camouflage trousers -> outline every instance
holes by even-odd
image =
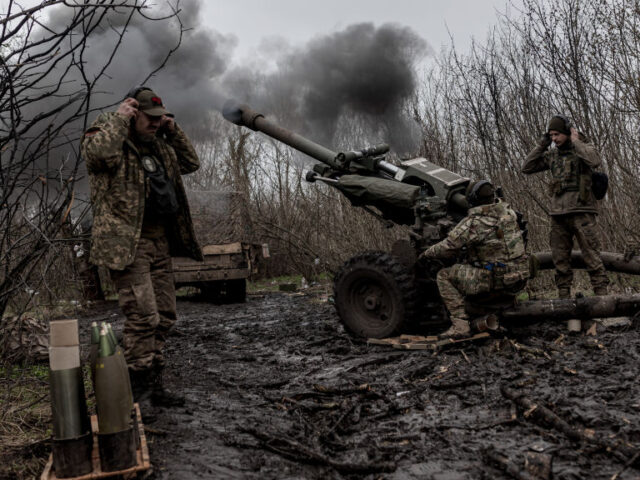
[[[123,346],[127,363],[130,369],[139,371],[148,369],[155,365],[164,366],[163,348],[169,331],[176,321],[176,303],[173,273],[168,241],[166,237],[157,238],[140,238],[134,261],[122,271],[111,270],[110,273],[117,290],[119,304],[126,318],[124,329]]]
[[[598,236],[596,218],[595,214],[589,213],[577,213],[568,215],[551,216],[552,222],[550,237],[550,244],[555,270],[555,281],[560,298],[569,298],[573,279],[573,271],[570,264],[571,254],[575,237],[581,250],[594,292],[598,295],[603,295],[607,293],[607,287],[609,283],[605,268],[600,256],[600,241]]]
[[[465,310],[465,296],[491,292],[491,272],[483,268],[479,268],[466,264],[456,264],[450,267],[441,269],[437,275],[437,283],[441,297],[452,319],[468,321],[469,317]]]

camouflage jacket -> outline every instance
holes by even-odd
[[[93,213],[92,241],[89,261],[120,271],[133,262],[141,232],[148,182],[141,164],[138,150],[129,135],[130,120],[115,112],[101,114],[83,136],[81,148],[82,155],[86,162],[89,175]],[[199,159],[193,147],[183,131],[177,125],[174,133],[155,137],[155,149],[162,158],[169,179],[173,182],[179,206],[173,227],[168,233],[172,256],[186,256],[202,260],[202,253],[195,237],[190,213],[181,175],[195,171],[199,168]]]
[[[517,221],[517,215],[504,201],[493,204],[477,206],[470,209],[467,216],[449,232],[447,238],[427,249],[421,256],[428,258],[455,258],[466,247],[467,262],[480,268],[487,268],[492,264],[503,264],[507,274],[512,274],[514,282],[528,278],[529,274],[528,258],[525,252],[525,246],[521,231]]]
[[[522,168],[522,173],[531,174],[546,170],[551,170],[552,180],[550,186],[551,206],[550,215],[563,215],[571,213],[597,213],[596,200],[591,189],[592,183],[591,177],[592,169],[598,167],[601,162],[599,155],[592,144],[577,140],[572,142],[569,148],[563,149],[554,148],[547,151],[547,147],[540,145],[533,149],[528,155]]]

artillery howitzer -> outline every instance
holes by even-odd
[[[308,182],[320,181],[340,190],[350,201],[388,224],[410,226],[409,239],[396,241],[389,252],[366,252],[356,255],[345,263],[334,276],[334,299],[338,314],[348,329],[356,335],[371,338],[382,338],[398,332],[412,324],[427,327],[441,327],[446,317],[434,278],[438,265],[428,265],[418,262],[419,252],[445,238],[449,230],[465,216],[468,209],[465,192],[470,180],[422,158],[401,161],[398,166],[384,160],[389,147],[382,145],[347,152],[335,152],[273,123],[247,106],[228,101],[222,113],[228,121],[263,133],[319,161],[305,176]],[[533,300],[514,305],[513,297],[472,301],[467,310],[480,317],[490,315],[495,326],[498,319],[508,322],[532,322],[549,319],[608,317],[634,314],[640,310],[640,295],[612,295],[604,297],[579,298],[570,300]],[[603,252],[602,257],[607,270],[640,275],[640,258],[625,263],[622,255]],[[548,253],[533,254],[540,260],[539,268],[554,268]],[[584,266],[578,253],[574,251],[573,262],[577,267]]]

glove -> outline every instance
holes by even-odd
[[[540,137],[539,142],[539,146],[546,148],[547,148],[551,145],[552,141],[550,135],[547,133],[545,133]]]

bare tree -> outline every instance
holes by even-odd
[[[69,260],[70,244],[78,244],[82,230],[79,226],[89,206],[80,201],[77,190],[83,171],[79,150],[80,134],[86,128],[90,114],[105,107],[96,103],[95,96],[121,46],[127,27],[135,16],[149,22],[155,21],[145,13],[146,1],[97,0],[93,2],[50,0],[28,9],[10,0],[5,16],[0,18],[0,232],[0,315],[6,310],[10,300],[22,300],[19,310],[38,292],[54,294],[64,276],[56,275],[52,270],[64,256],[66,268],[74,268]],[[90,48],[91,35],[109,28],[114,33],[114,42],[108,54],[97,61]],[[56,16],[55,26],[43,19],[47,13]],[[162,66],[178,45],[174,46],[157,68]],[[72,255],[81,256],[83,251],[78,245]],[[177,16],[178,10],[174,7],[169,16]]]
[[[628,243],[638,243],[638,206],[640,199],[638,178],[639,148],[638,126],[640,53],[640,3],[636,0],[617,0],[612,2],[567,0],[551,2],[544,0],[527,0],[514,6],[515,13],[503,16],[484,42],[475,42],[468,53],[462,55],[454,49],[443,53],[425,83],[413,113],[423,132],[422,153],[442,165],[474,178],[486,177],[503,186],[508,200],[529,217],[532,250],[547,249],[549,221],[545,209],[548,181],[544,176],[526,177],[520,174],[521,162],[543,132],[550,117],[558,112],[567,115],[587,138],[596,145],[603,159],[603,169],[610,177],[610,190],[600,209],[600,224],[605,248],[622,251]]]
[[[599,150],[603,159],[603,170],[610,175],[611,188],[601,207],[600,223],[605,249],[622,251],[629,242],[638,242],[638,206],[640,199],[638,172],[640,145],[638,111],[640,107],[640,0],[601,1],[597,0],[528,0],[514,5],[512,14],[504,15],[483,41],[473,43],[469,51],[463,54],[454,49],[443,52],[432,69],[427,72],[409,105],[398,105],[396,109],[418,125],[421,131],[420,151],[413,152],[472,179],[487,178],[502,186],[509,201],[526,214],[530,223],[530,247],[533,251],[548,249],[549,218],[546,210],[548,182],[544,175],[526,177],[520,173],[522,161],[546,127],[547,120],[556,113],[565,113]],[[386,230],[363,211],[351,207],[339,193],[320,185],[310,186],[301,181],[308,160],[256,133],[240,138],[241,133],[226,129],[220,130],[230,141],[216,140],[215,168],[218,181],[228,189],[240,191],[251,206],[244,212],[254,234],[270,241],[281,273],[303,272],[316,257],[331,269],[357,250],[386,247],[404,232],[400,229]],[[335,132],[330,149],[352,148],[382,140],[389,131],[345,107],[332,127]],[[304,124],[295,97],[282,95],[272,80],[256,74],[252,79],[259,91],[273,89],[272,109],[267,112],[285,127]]]

